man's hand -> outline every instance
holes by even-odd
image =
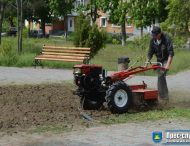
[[[142,67],[147,68],[149,64],[151,64],[150,60],[148,58],[144,65],[144,66]]]
[[[167,65],[163,68],[165,68],[165,70],[169,70],[170,66],[169,68],[169,65]]]

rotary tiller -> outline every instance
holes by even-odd
[[[157,64],[152,64],[148,67],[137,66],[126,70],[117,72],[110,75],[111,76],[106,76],[106,73],[104,69],[102,69],[102,66],[96,65],[90,65],[82,64],[80,65],[75,65],[74,68],[74,81],[78,88],[75,93],[77,95],[80,97],[80,102],[83,109],[88,110],[100,109],[105,101],[106,102],[107,102],[108,107],[112,113],[119,113],[119,114],[127,112],[129,108],[137,103],[141,104],[150,103],[158,100],[158,90],[151,89],[147,89],[147,85],[143,82],[142,84],[133,85],[129,85],[123,80],[130,78],[130,76],[138,73],[148,71],[150,70],[165,69]]]

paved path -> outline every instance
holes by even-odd
[[[0,83],[1,85],[14,84],[31,84],[50,83],[59,83],[64,81],[73,79],[73,77],[72,70],[60,69],[53,69],[31,68],[25,68],[7,67],[0,67]]]
[[[0,85],[15,84],[32,84],[51,83],[60,83],[69,80],[73,80],[73,74],[72,70],[60,69],[48,69],[36,68],[38,69],[32,68],[24,68],[6,67],[0,67]],[[172,75],[167,77],[168,85],[170,90],[176,90],[185,91],[190,89],[190,70],[188,71],[182,72],[176,75]],[[156,88],[157,83],[157,79],[156,75],[151,77],[149,76],[136,76],[133,78],[127,81],[127,83],[131,84],[142,83],[142,81],[146,81],[144,82],[147,83],[149,87]]]
[[[190,129],[190,122],[181,120],[167,120],[163,121],[149,121],[141,123],[129,123],[109,126],[105,126],[90,128],[83,130],[67,133],[57,135],[45,134],[47,135],[29,134],[24,134],[9,136],[5,137],[2,141],[0,137],[0,146],[153,146],[157,146],[162,145],[165,141],[165,130],[184,129]],[[152,132],[154,131],[158,131],[163,132],[163,141],[159,144],[155,144],[152,140]]]

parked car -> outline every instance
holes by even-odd
[[[42,29],[38,29],[40,30],[30,30],[29,35],[29,37],[36,38],[41,38],[46,37],[44,38],[49,38],[49,34],[45,34],[44,36]]]
[[[16,36],[17,32],[17,31],[16,27],[10,27],[8,32],[7,33],[8,36]]]
[[[30,30],[29,35],[29,37],[36,38],[42,38],[43,37],[43,33],[42,29],[38,29],[40,30]]]

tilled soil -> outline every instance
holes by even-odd
[[[0,131],[8,133],[15,133],[38,126],[55,125],[59,125],[63,129],[67,130],[76,129],[80,129],[78,127],[89,126],[89,123],[84,120],[81,115],[82,110],[81,110],[78,96],[73,95],[73,90],[76,88],[72,85],[67,83],[68,84],[55,84],[33,85],[24,85],[4,86],[0,87]],[[189,108],[190,102],[189,94],[182,92],[172,92],[172,94],[170,102],[172,106],[179,107],[185,107]],[[108,109],[102,109],[99,111],[84,111],[89,115],[98,120],[109,117],[111,114]]]
[[[82,112],[80,109],[79,97],[73,95],[72,89],[73,87],[67,85],[61,84],[52,84],[50,85],[34,85],[4,86],[0,87],[0,131],[3,132],[14,133],[22,131],[29,128],[37,126],[54,125],[59,124],[62,128],[67,130],[72,129],[76,129],[81,126],[89,126],[81,117],[80,113]],[[111,113],[107,110],[102,110],[101,112],[95,111],[86,111],[90,114],[98,118]]]

